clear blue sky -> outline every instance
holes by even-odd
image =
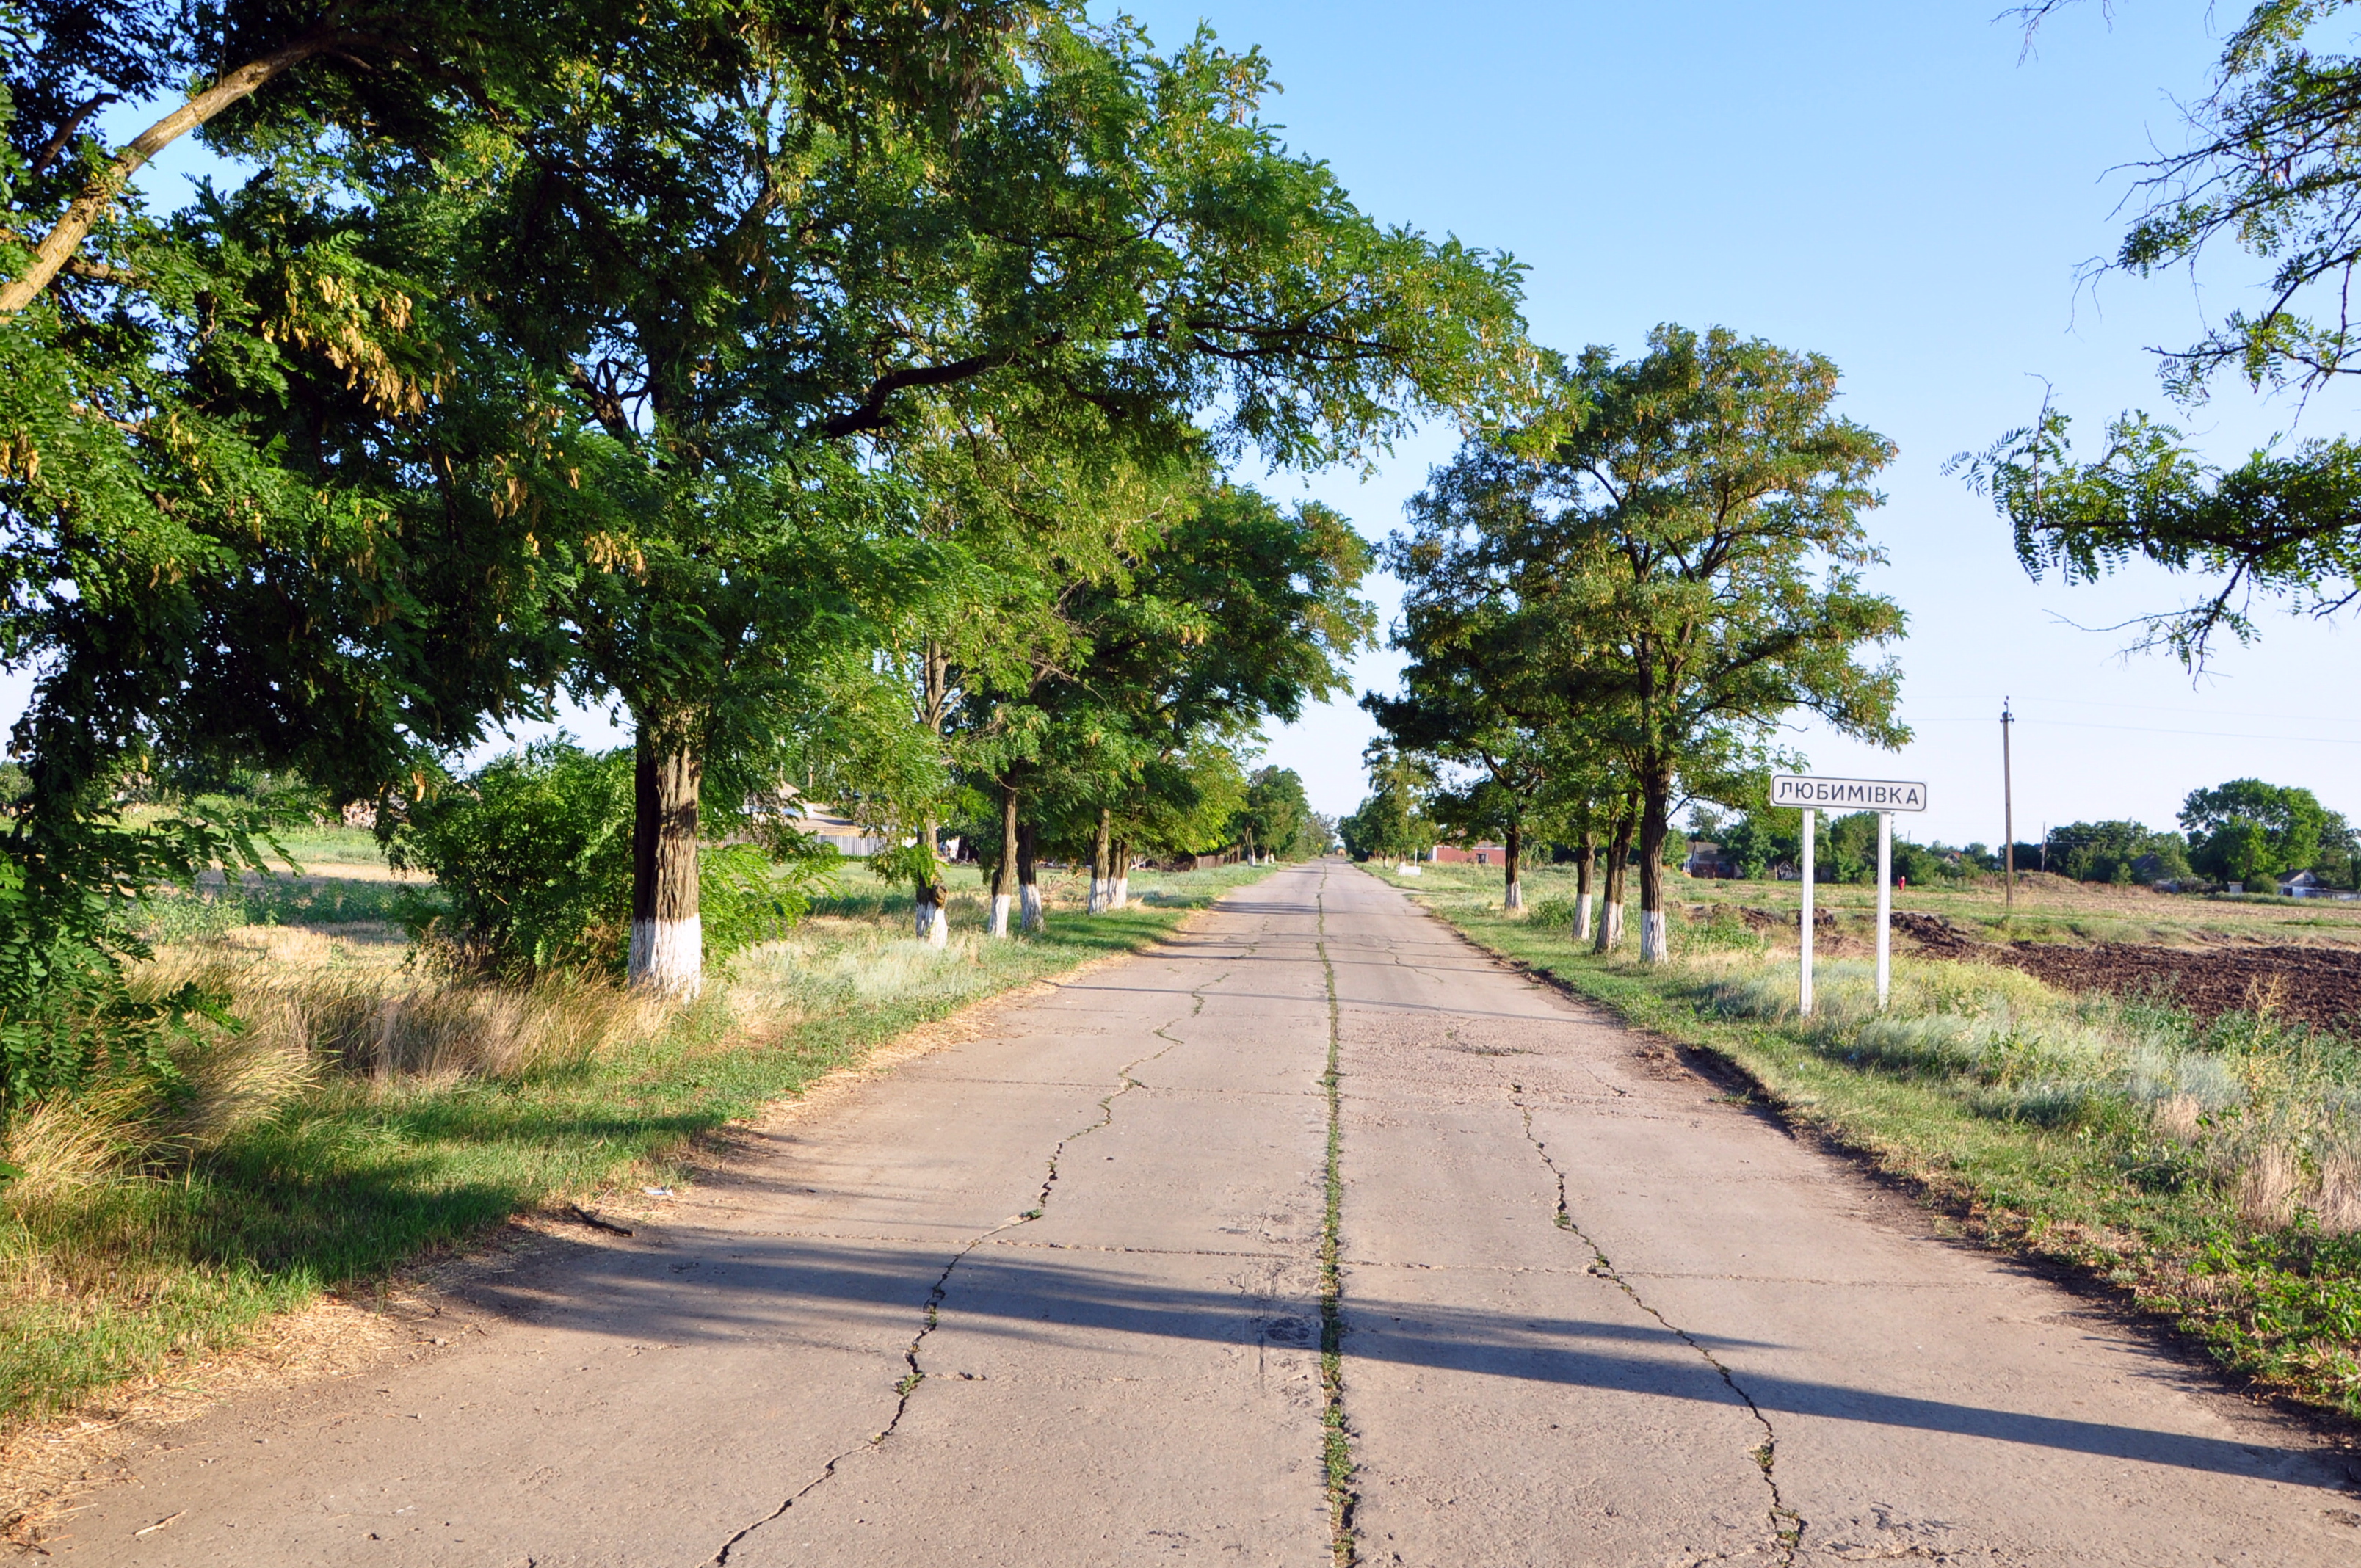
[[[1268,106],[1294,147],[1327,160],[1367,211],[1514,254],[1529,266],[1529,317],[1539,340],[1569,352],[1598,342],[1633,351],[1654,323],[1716,323],[1831,356],[1846,374],[1846,411],[1900,444],[1872,528],[1892,556],[1876,580],[1909,611],[1904,713],[1916,738],[1897,756],[1802,729],[1795,738],[1820,771],[1927,780],[1933,804],[1916,836],[1996,842],[2000,834],[1997,711],[2015,698],[2019,837],[2072,819],[2131,817],[2166,827],[2189,789],[2249,774],[2314,788],[2331,806],[2361,815],[2361,723],[2344,701],[2357,628],[2268,620],[2260,646],[2228,650],[2199,685],[2168,659],[2119,656],[2125,634],[2091,630],[2181,601],[2189,589],[2152,571],[2076,590],[2026,579],[1991,509],[1938,471],[1944,458],[2032,417],[2046,378],[2087,435],[2125,406],[2164,407],[2147,347],[2188,341],[2204,318],[2238,303],[2248,271],[2226,257],[2204,275],[2076,288],[2076,265],[2113,250],[2132,162],[2182,136],[2173,100],[2202,90],[2222,25],[2245,15],[2244,0],[2127,0],[2110,23],[2092,0],[2050,22],[2029,60],[1996,0],[1806,4],[1400,3],[1396,0],[1159,0],[1133,10],[1160,43],[1177,44],[1203,18],[1230,44],[1262,46],[1286,91]],[[1269,734],[1268,759],[1300,771],[1319,809],[1350,811],[1364,792],[1358,755],[1374,729],[1349,701]],[[1381,539],[1454,438],[1440,429],[1402,445],[1370,482],[1337,474],[1262,477],[1275,493],[1319,495]],[[2226,386],[2193,425],[2225,459],[2294,422],[2297,411]],[[183,144],[146,181],[163,202],[208,159]],[[2346,428],[2351,399],[2329,396],[2304,413],[2307,434]],[[1359,661],[1359,686],[1390,685],[1398,663],[1380,652]],[[595,742],[613,734],[598,715],[569,726]],[[1389,617],[1399,590],[1373,585]]]
[[[1933,804],[1919,835],[1996,842],[2001,835],[1997,712],[2015,698],[2019,837],[2048,822],[2130,816],[2166,827],[2190,788],[2250,774],[2315,788],[2333,807],[2361,814],[2361,728],[2345,701],[2356,629],[2269,620],[2258,648],[2229,651],[2198,686],[2169,658],[2120,659],[2125,634],[2081,630],[2181,601],[2184,587],[2146,571],[2092,589],[2028,582],[1991,509],[1938,471],[1942,459],[2032,417],[2046,377],[2087,434],[2125,406],[2164,407],[2146,347],[2190,339],[2205,315],[2237,302],[2245,271],[2229,258],[2200,279],[2115,280],[2077,293],[2076,264],[2113,250],[2130,176],[2108,171],[2181,137],[2173,100],[2202,90],[2223,25],[2246,5],[2129,0],[2108,24],[2095,0],[2048,23],[2029,60],[1996,0],[1816,4],[1398,3],[1200,0],[1133,8],[1159,42],[1178,42],[1204,17],[1227,43],[1261,45],[1287,91],[1269,109],[1294,146],[1326,159],[1367,212],[1513,253],[1529,266],[1529,317],[1539,340],[1568,351],[1597,342],[1633,350],[1654,323],[1716,323],[1829,355],[1845,372],[1846,411],[1900,444],[1872,528],[1892,556],[1878,580],[1909,612],[1905,712],[1916,739],[1894,755],[1806,730],[1797,737],[1817,769],[1927,780]],[[1364,792],[1357,754],[1373,731],[1357,709],[1339,704],[1269,737],[1269,759],[1301,771],[1317,807],[1349,811]],[[1381,538],[1452,439],[1441,432],[1400,449],[1378,479],[1271,477],[1275,491],[1310,489]],[[2296,411],[2226,386],[2193,426],[2226,459],[2293,422]],[[2328,398],[2304,414],[2307,433],[2345,428],[2349,400]],[[1396,662],[1381,653],[1361,661],[1361,685],[1390,684]]]

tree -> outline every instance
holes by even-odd
[[[2202,405],[2219,374],[2238,374],[2254,389],[2296,389],[2308,398],[2361,371],[2352,292],[2361,251],[2361,59],[2319,48],[2318,31],[2351,0],[2261,0],[2225,41],[2212,89],[2189,108],[2190,145],[2147,164],[2139,192],[2147,200],[2110,265],[2140,277],[2195,266],[2225,245],[2269,265],[2258,309],[2231,311],[2191,345],[2161,354],[2164,389],[2184,405]],[[2193,603],[2142,618],[2139,647],[2167,647],[2193,669],[2202,666],[2218,632],[2250,641],[2256,601],[2278,601],[2294,613],[2327,618],[2353,605],[2361,587],[2361,448],[2342,435],[2257,449],[2233,468],[2207,462],[2177,425],[2135,411],[2112,422],[2096,461],[2073,461],[2067,415],[2046,405],[2033,424],[2007,433],[1987,451],[1950,460],[2013,523],[2019,557],[2033,576],[2055,567],[2068,583],[2093,580],[2136,558],[2214,580]],[[2046,0],[2024,9],[2031,27],[2062,2]]]
[[[1423,756],[1458,775],[1435,788],[1428,807],[1438,827],[1463,836],[1499,836],[1504,849],[1503,909],[1523,909],[1521,873],[1527,832],[1537,824],[1536,807],[1563,757],[1552,753],[1552,731],[1564,729],[1564,715],[1531,655],[1533,633],[1510,597],[1453,557],[1459,542],[1424,532],[1392,535],[1387,548],[1388,565],[1408,586],[1402,618],[1391,645],[1410,654],[1399,696],[1367,693],[1361,702],[1397,749]],[[1587,854],[1581,869],[1583,900],[1589,894]]]
[[[537,668],[514,633],[514,566],[529,555],[526,520],[507,521],[479,495],[422,511],[405,499],[430,482],[412,422],[445,389],[485,463],[524,458],[547,444],[512,404],[487,419],[478,345],[437,334],[434,297],[368,248],[378,215],[329,171],[317,148],[356,137],[420,148],[447,146],[452,108],[500,100],[572,57],[587,16],[484,5],[57,4],[0,5],[5,137],[0,143],[0,662],[34,674],[31,700],[12,738],[32,787],[0,835],[1,1033],[44,1014],[63,976],[117,992],[114,957],[139,951],[122,918],[141,890],[220,860],[252,862],[250,812],[229,819],[186,804],[145,825],[120,817],[117,785],[155,759],[297,769],[338,800],[375,795],[422,777],[436,752],[478,740],[486,716],[533,710]],[[264,177],[232,197],[209,190],[169,219],[150,214],[127,181],[158,148],[194,128],[265,163]],[[194,82],[189,95],[123,148],[98,140],[96,115],[112,103],[140,103]],[[335,428],[349,410],[365,410],[382,437],[368,447],[342,442]],[[85,1013],[128,1016],[120,994]]]
[[[1324,839],[1315,825],[1300,775],[1292,770],[1265,765],[1248,776],[1245,806],[1238,817],[1239,840],[1250,857],[1263,855],[1290,860],[1309,859],[1324,848]]]
[[[1363,755],[1373,790],[1354,813],[1339,824],[1339,832],[1348,853],[1357,860],[1417,860],[1437,841],[1433,825],[1424,813],[1424,800],[1434,782],[1431,764],[1414,754],[1401,752],[1382,740],[1372,742]]]
[[[1900,676],[1893,663],[1863,668],[1855,651],[1901,635],[1905,617],[1892,601],[1863,590],[1859,571],[1881,560],[1859,518],[1880,499],[1868,482],[1894,455],[1890,442],[1831,411],[1838,375],[1831,362],[1715,329],[1704,334],[1664,325],[1642,358],[1619,364],[1606,348],[1588,349],[1564,380],[1564,433],[1530,457],[1498,442],[1474,442],[1411,503],[1438,561],[1460,540],[1467,572],[1538,620],[1533,655],[1568,714],[1579,716],[1620,759],[1638,796],[1643,959],[1667,959],[1662,864],[1681,779],[1721,781],[1759,772],[1761,748],[1784,714],[1805,707],[1839,731],[1894,746],[1908,736],[1890,717]]]
[[[2256,779],[2244,779],[2191,792],[2178,818],[2191,839],[2191,862],[2198,870],[2221,880],[2250,883],[2265,882],[2291,872],[2310,868],[2320,856],[2323,830],[2331,827],[2328,815],[2310,790],[2273,785]]]
[[[1147,460],[1198,447],[1205,411],[1216,444],[1293,464],[1347,456],[1423,407],[1480,407],[1519,378],[1513,269],[1507,262],[1371,223],[1349,205],[1323,167],[1287,152],[1256,115],[1265,68],[1200,38],[1170,57],[1154,54],[1136,29],[1042,7],[939,68],[926,27],[847,66],[797,31],[798,9],[755,7],[652,15],[646,33],[534,104],[534,115],[469,159],[385,169],[376,186],[467,204],[450,290],[470,291],[501,338],[529,345],[566,418],[602,434],[614,460],[577,470],[601,485],[568,571],[552,573],[553,623],[571,636],[566,680],[579,697],[628,707],[645,751],[636,982],[674,992],[696,987],[695,823],[702,775],[719,737],[706,705],[715,641],[688,609],[742,569],[730,530],[758,513],[738,499],[817,470],[858,484],[943,425],[991,423],[1012,444]],[[791,658],[805,634],[791,624],[742,663]],[[842,104],[810,89],[841,69],[854,86]],[[583,634],[588,604],[615,632],[600,646]],[[857,462],[823,455],[846,442],[867,454]]]

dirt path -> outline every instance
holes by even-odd
[[[1330,864],[1287,872],[1244,891],[1161,953],[1102,970],[774,1135],[754,1179],[700,1189],[633,1236],[590,1239],[475,1283],[420,1364],[236,1406],[164,1434],[50,1544],[59,1560],[88,1563],[862,1564],[1334,1562],[1320,1344],[1337,1333],[1358,1561],[1444,1565],[1802,1561],[2343,1564],[2361,1554],[2361,1512],[2345,1457],[2216,1393],[2209,1380],[2034,1278],[1927,1238],[1918,1219],[1598,1018],[1493,966],[1373,879]],[[1323,1308],[1330,1147],[1340,1169],[1339,1300]]]

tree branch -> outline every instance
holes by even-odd
[[[291,66],[342,46],[347,36],[339,32],[318,34],[236,68],[145,130],[84,186],[36,250],[27,270],[0,289],[0,319],[18,314],[38,297],[73,255],[95,223],[114,203],[133,176],[167,145],[255,92]]]

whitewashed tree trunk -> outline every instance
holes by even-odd
[[[1087,912],[1093,915],[1106,912],[1111,889],[1112,856],[1111,809],[1102,807],[1093,838]]]
[[[1643,910],[1642,917],[1641,944],[1641,957],[1643,962],[1660,963],[1669,960],[1667,917],[1664,910]]]
[[[1607,904],[1603,910],[1598,945],[1599,951],[1610,951],[1620,947],[1623,930],[1624,905],[1619,902]]]
[[[1573,923],[1572,941],[1578,944],[1590,940],[1593,935],[1592,926],[1594,894],[1586,891],[1576,895]]]
[[[1014,787],[1002,786],[1002,846],[993,890],[988,934],[994,938],[1006,938],[1009,934],[1009,915],[1016,902],[1018,844],[1017,795]]]
[[[930,890],[918,898],[915,916],[915,937],[939,949],[946,947],[948,940],[948,924],[947,908]]]
[[[1040,932],[1045,926],[1045,908],[1038,883],[1037,834],[1033,823],[1026,822],[1018,828],[1016,863],[1019,886],[1019,907],[1022,931],[1029,935]]]
[[[660,727],[642,723],[636,740],[633,905],[627,963],[627,981],[632,988],[685,1000],[699,994],[702,982],[702,938],[697,876],[697,827],[702,760],[689,741],[685,720]]]

